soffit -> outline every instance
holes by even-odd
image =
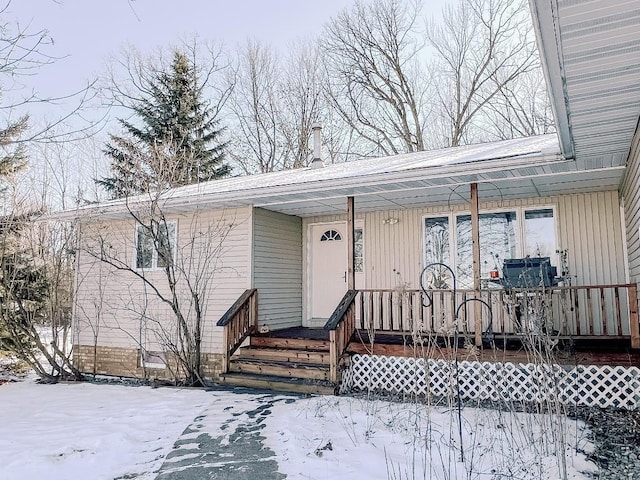
[[[538,29],[538,40],[545,65],[560,136],[571,137],[571,145],[562,144],[566,156],[575,155],[578,170],[625,165],[640,116],[640,1],[633,0],[532,0],[534,22]]]

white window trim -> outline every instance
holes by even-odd
[[[166,360],[166,352],[160,351],[150,351],[140,348],[140,360],[141,366],[145,368],[160,369],[167,369]],[[165,358],[165,361],[161,363],[159,362],[145,361],[145,353],[153,354],[153,356],[161,356]]]
[[[520,258],[524,257],[525,245],[526,241],[525,236],[525,212],[529,211],[544,210],[553,210],[554,230],[556,242],[556,251],[561,249],[559,231],[559,224],[557,214],[557,206],[554,204],[542,204],[540,205],[532,205],[508,207],[493,209],[482,210],[479,215],[486,214],[510,212],[515,212],[516,216],[515,226],[516,246],[516,255]],[[422,216],[422,235],[421,239],[422,257],[422,269],[427,263],[425,247],[426,224],[426,219],[441,218],[447,218],[449,225],[449,254],[452,265],[448,265],[455,271],[457,271],[457,259],[458,257],[455,226],[457,217],[471,214],[470,210],[461,210],[456,212],[430,213]],[[559,261],[558,254],[554,253],[551,257],[551,261],[552,265],[559,267]]]
[[[164,267],[157,267],[158,254],[157,249],[153,248],[151,267],[137,267],[138,247],[138,239],[140,228],[144,226],[138,223],[135,226],[134,241],[133,264],[135,270],[142,271],[155,271],[164,270]],[[173,252],[172,262],[176,264],[178,230],[178,224],[177,220],[168,220],[164,222],[167,226],[174,225]]]

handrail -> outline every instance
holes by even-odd
[[[481,290],[479,299],[486,306],[481,309],[481,333],[506,336],[520,336],[544,332],[566,338],[608,338],[631,339],[632,348],[640,349],[640,316],[638,306],[637,284],[619,284],[606,285],[555,286],[522,288],[490,288]],[[467,334],[476,333],[475,312],[471,309],[455,307],[474,298],[472,289],[457,289],[455,296],[451,289],[433,289],[428,291],[433,301],[425,301],[423,292],[416,289],[359,289],[355,300],[356,320],[356,329],[402,334],[408,333],[445,335],[456,329]]]
[[[331,381],[337,384],[340,379],[339,364],[340,358],[348,345],[356,329],[355,322],[356,318],[355,311],[355,300],[358,294],[358,290],[348,290],[325,325],[325,330],[329,330],[330,350],[330,377]]]
[[[228,372],[230,359],[232,355],[247,337],[257,330],[258,316],[258,293],[257,289],[248,289],[241,295],[220,319],[217,323],[217,326],[224,327],[223,337],[224,345],[224,360],[222,368],[222,373]]]
[[[357,290],[348,290],[326,323],[324,327],[325,330],[335,330],[340,322],[341,322],[350,305],[352,304],[356,297],[358,292]]]
[[[244,304],[250,296],[254,294],[258,289],[247,289],[234,303],[220,319],[217,323],[217,326],[226,326],[236,314]]]

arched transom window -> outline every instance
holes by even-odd
[[[341,235],[338,231],[331,229],[326,231],[322,234],[320,241],[322,242],[329,241],[341,241],[342,239]]]

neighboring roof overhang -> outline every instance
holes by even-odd
[[[571,0],[529,0],[542,61],[550,93],[562,151],[566,158],[575,158],[577,170],[615,167],[625,165],[640,116],[640,5],[637,0],[592,0],[587,2]]]
[[[616,168],[594,171],[576,172],[575,163],[560,156],[557,135],[540,136],[357,161],[332,165],[317,169],[308,168],[219,180],[172,190],[162,196],[164,211],[173,213],[190,212],[197,208],[225,208],[243,206],[255,206],[302,217],[345,212],[347,196],[355,196],[357,211],[387,210],[425,206],[456,204],[468,202],[469,189],[462,187],[474,182],[479,184],[479,192],[482,200],[504,200],[613,189],[617,187],[623,170]],[[129,208],[148,201],[144,196],[125,201],[117,200],[56,214],[55,218],[64,220],[122,218]]]

